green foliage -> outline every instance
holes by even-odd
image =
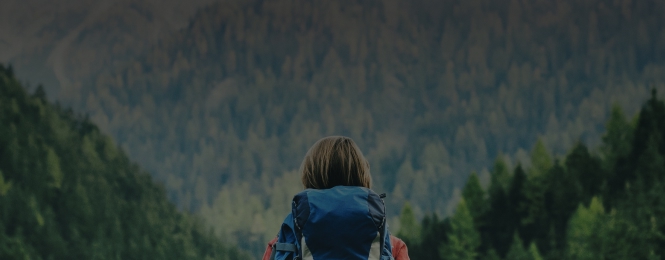
[[[489,196],[479,203],[489,203],[489,208],[481,217],[481,221],[474,226],[474,217],[469,210],[456,212],[454,216],[447,219],[451,224],[446,240],[441,247],[439,257],[430,259],[535,259],[661,259],[665,254],[665,223],[658,218],[665,215],[665,178],[662,174],[665,170],[665,143],[660,134],[665,128],[665,103],[653,96],[642,108],[639,119],[634,127],[623,125],[621,113],[614,108],[610,124],[616,129],[609,129],[600,151],[601,157],[594,154],[580,141],[567,153],[564,165],[555,158],[550,166],[546,160],[533,160],[531,168],[525,170],[518,162],[513,174],[507,177],[505,189],[500,176],[505,176],[505,164],[498,160],[493,170]],[[480,197],[473,174],[467,183],[460,208],[468,208],[467,199]],[[481,237],[481,242],[476,246],[462,247],[459,237]],[[537,144],[532,158],[550,158],[541,144]],[[616,133],[621,128],[631,133]],[[600,197],[607,197],[611,201],[601,201]],[[423,244],[430,238],[421,238]],[[635,139],[627,146],[624,142]]]
[[[611,110],[609,119],[605,127],[607,132],[602,136],[603,146],[603,152],[607,162],[615,162],[618,158],[627,156],[630,152],[632,140],[632,129],[631,125],[627,120],[622,109],[618,104],[614,104]],[[607,167],[613,168],[614,164]]]
[[[62,182],[64,177],[60,166],[60,162],[58,157],[53,150],[54,149],[47,149],[46,161],[46,165],[48,173],[49,173],[52,179],[52,186],[58,189],[60,189],[62,185]]]
[[[485,197],[485,193],[482,187],[478,178],[476,172],[472,173],[462,191],[462,196],[465,201],[473,219],[477,226],[481,217],[486,211],[489,208]]]
[[[197,217],[179,211],[167,199],[164,189],[153,182],[150,176],[136,165],[86,118],[48,103],[40,92],[30,97],[7,69],[0,65],[0,145],[0,258],[7,259],[246,259],[246,255],[236,249],[224,244],[219,238],[208,231]]]
[[[400,225],[399,232],[396,234],[407,243],[418,243],[418,239],[420,238],[421,230],[420,226],[409,203],[407,202],[402,209],[400,216],[399,223]]]
[[[514,220],[511,212],[506,210],[510,207],[507,191],[511,181],[508,167],[503,159],[500,156],[495,162],[492,172],[489,190],[489,210],[482,217],[481,225],[477,227],[484,231],[482,238],[484,246],[493,248],[501,256],[505,255],[511,240],[514,226]]]
[[[5,181],[5,180],[2,174],[2,171],[0,171],[0,196],[3,196],[7,194],[7,193],[10,189],[12,185],[12,183],[10,182]]]
[[[494,249],[491,249],[480,259],[485,260],[501,260],[501,258],[498,254]]]
[[[503,211],[508,211],[510,222],[506,223],[508,226],[507,230],[517,230],[517,231],[521,237],[527,236],[530,231],[526,229],[521,220],[526,219],[529,213],[528,200],[525,188],[528,180],[526,174],[521,165],[518,165],[515,169],[514,173],[512,177],[507,195],[507,198],[510,206]]]
[[[465,260],[474,260],[478,254],[476,250],[481,245],[480,235],[474,225],[472,216],[463,198],[459,203],[455,213],[451,219],[451,229],[448,235],[448,241],[440,246],[440,257],[444,259]]]
[[[530,172],[530,176],[538,176],[543,175],[549,171],[553,165],[551,157],[545,145],[541,139],[538,139],[535,145],[532,150],[531,155],[531,164],[532,166]]]
[[[507,254],[505,259],[514,260],[532,260],[532,256],[530,252],[525,249],[523,245],[523,241],[520,239],[519,235],[515,234],[512,241],[513,241]]]
[[[543,257],[541,256],[539,251],[535,243],[533,241],[530,245],[528,250],[531,258],[533,260],[543,260]]]
[[[490,196],[493,192],[497,192],[500,189],[505,191],[508,187],[510,179],[510,171],[503,157],[504,156],[498,156],[495,160],[494,165],[492,169],[491,175],[490,192]]]
[[[592,197],[596,194],[600,194],[602,185],[607,182],[607,177],[603,169],[602,169],[600,160],[590,154],[586,146],[579,142],[566,157],[565,164],[570,177],[578,179],[572,184],[574,189],[578,189],[585,204],[588,204]]]
[[[169,197],[181,208],[195,211],[209,206],[214,213],[243,206],[244,200],[227,200],[226,190],[239,191],[244,183],[262,183],[252,190],[251,209],[243,210],[237,222],[210,215],[220,233],[231,234],[261,220],[256,209],[267,211],[263,223],[280,222],[279,205],[269,204],[276,189],[265,184],[295,169],[309,145],[324,135],[345,134],[357,139],[371,160],[377,189],[402,193],[386,207],[390,215],[397,216],[405,200],[412,200],[414,210],[442,214],[453,199],[451,190],[464,184],[464,173],[488,165],[498,153],[518,153],[529,148],[539,135],[552,155],[565,153],[580,137],[589,142],[599,137],[610,102],[622,103],[631,114],[638,109],[636,96],[643,95],[645,82],[654,82],[662,88],[665,55],[663,51],[663,1],[554,1],[484,0],[344,1],[268,0],[264,1],[221,1],[199,11],[183,29],[148,43],[127,35],[155,35],[130,18],[137,17],[157,23],[161,20],[141,3],[119,3],[102,20],[86,19],[76,31],[80,32],[65,53],[57,51],[62,96],[67,104],[90,114],[90,119],[115,138],[133,160],[138,161],[165,185]],[[633,159],[617,155],[625,161],[611,162],[628,168],[611,172],[603,202],[613,205],[622,199],[608,196],[622,193],[627,179],[635,185]],[[548,181],[536,179],[527,183],[529,216],[524,222],[546,227],[543,192]],[[16,151],[31,142],[27,139],[7,141],[8,161],[24,166]],[[395,181],[398,169],[408,159],[413,168],[406,182]],[[69,140],[67,127],[56,127],[53,140]],[[20,101],[7,101],[7,114],[21,110]],[[100,167],[95,156],[85,157],[91,171]],[[268,223],[263,237],[275,235]],[[13,118],[6,128],[19,124],[20,119]],[[87,42],[89,52],[76,48]],[[63,168],[65,184],[71,173]],[[4,175],[21,175],[12,169]],[[55,30],[66,32],[58,22]],[[39,51],[57,48],[38,46]],[[129,6],[127,12],[115,8]],[[40,33],[58,40],[51,33]],[[502,182],[505,191],[509,182]]]
[[[606,216],[601,202],[597,197],[593,197],[588,207],[580,205],[570,221],[567,242],[568,240],[568,256],[572,259],[584,260],[585,259],[606,259],[608,256],[608,240],[610,219]]]
[[[265,1],[220,1],[200,10],[183,29],[147,43],[132,35],[145,34],[133,17],[159,23],[152,14],[154,8],[141,8],[142,3],[131,3],[129,10],[102,16],[112,22],[85,22],[70,54],[58,52],[63,65],[61,93],[67,104],[90,114],[90,119],[116,138],[128,155],[154,174],[180,208],[196,211],[207,207],[216,212],[243,206],[242,202],[221,203],[227,195],[218,193],[249,183],[268,182],[296,169],[308,146],[324,135],[339,134],[352,136],[370,157],[377,190],[400,191],[402,197],[387,201],[389,215],[396,217],[405,200],[411,200],[416,211],[445,213],[455,187],[463,186],[466,173],[492,163],[492,159],[502,152],[510,155],[529,148],[539,135],[551,154],[565,153],[580,136],[587,141],[599,137],[605,118],[605,109],[613,102],[624,104],[631,113],[637,109],[644,82],[662,82],[664,67],[662,45],[663,3],[659,1],[539,1],[486,0],[452,1],[343,1],[269,0]],[[247,210],[237,223],[216,218],[219,233],[231,234],[248,226],[256,217],[255,210]],[[280,206],[267,204],[273,194],[263,187],[252,190],[264,211],[277,212]],[[408,176],[398,176],[398,167],[408,160],[413,169]],[[278,223],[283,217],[275,213],[262,219],[267,223]],[[263,237],[274,235],[275,229],[268,224]],[[89,52],[75,48],[87,44]]]
[[[408,244],[410,258],[415,259],[442,259],[440,255],[440,250],[441,245],[448,243],[451,230],[451,222],[449,217],[443,220],[439,220],[436,214],[425,216],[422,222],[422,235],[418,243],[412,243]]]

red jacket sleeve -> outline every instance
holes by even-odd
[[[273,239],[269,242],[265,252],[263,256],[262,260],[270,260],[270,258],[272,251],[272,247],[275,242],[276,244],[277,238],[276,236],[274,239]]]
[[[410,260],[408,254],[408,250],[405,243],[400,239],[396,237],[391,235],[390,238],[392,249],[392,253],[395,260]],[[269,260],[272,252],[272,245],[277,242],[277,237],[276,237],[268,243],[266,250],[263,256],[262,260]]]
[[[395,260],[410,260],[409,256],[408,255],[408,250],[406,244],[400,239],[396,237],[391,235],[390,238],[392,249],[392,253]]]

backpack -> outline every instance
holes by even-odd
[[[292,203],[292,211],[285,219],[278,234],[278,238],[272,249],[271,259],[287,260],[360,259],[385,260],[393,260],[390,238],[385,216],[384,194],[378,195],[368,188],[351,186],[337,186],[332,188],[320,190],[314,189],[307,189],[294,196]]]

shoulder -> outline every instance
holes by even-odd
[[[262,258],[262,260],[269,260],[272,253],[272,245],[276,243],[278,238],[276,237],[269,242]]]
[[[395,260],[410,260],[409,256],[408,255],[408,250],[406,244],[400,239],[392,235],[391,234],[390,239],[390,240],[392,248],[392,253]]]

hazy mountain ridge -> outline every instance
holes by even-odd
[[[20,79],[43,84],[48,94],[63,101],[71,102],[79,98],[75,94],[80,91],[81,85],[91,85],[90,78],[94,73],[111,68],[117,63],[145,51],[145,47],[150,46],[158,39],[186,26],[189,18],[196,9],[211,1],[205,0],[190,1],[185,3],[179,1],[127,0],[81,1],[77,0],[59,1],[29,0],[25,1],[8,0],[0,2],[0,61],[12,64],[16,68]]]
[[[157,40],[138,56],[116,62],[93,73],[89,85],[82,83],[74,96],[68,97],[68,104],[85,109],[99,126],[116,137],[127,152],[165,183],[171,199],[184,208],[199,209],[219,232],[252,242],[252,248],[258,252],[288,209],[288,199],[300,185],[295,171],[308,147],[320,137],[331,134],[347,134],[356,140],[370,160],[377,190],[389,192],[389,210],[394,217],[405,201],[411,201],[418,215],[434,210],[443,215],[451,211],[460,194],[455,192],[471,171],[482,171],[501,152],[528,164],[528,151],[539,135],[555,154],[563,154],[580,138],[595,148],[612,102],[620,103],[629,114],[635,114],[651,83],[662,90],[665,41],[661,3],[632,1],[416,1],[407,3],[396,1],[345,1],[322,2],[276,1],[226,1],[202,8],[182,30]],[[85,35],[100,43],[93,35],[104,34],[103,26]],[[91,71],[72,68],[72,75],[82,76]],[[133,50],[120,42],[119,50]],[[244,209],[232,212],[226,209],[240,206]]]
[[[652,95],[630,122],[620,107],[613,107],[597,153],[592,152],[580,141],[562,158],[552,158],[542,143],[538,142],[531,154],[531,167],[525,168],[518,163],[513,169],[500,159],[494,163],[489,186],[484,188],[475,174],[471,176],[465,185],[454,215],[442,218],[434,214],[426,216],[420,226],[407,203],[400,216],[400,229],[398,234],[409,246],[410,257],[420,259],[464,259],[505,260],[524,259],[534,260],[551,259],[658,259],[665,253],[664,225],[656,219],[665,213],[664,171],[662,132],[665,128],[665,103],[658,98],[655,89]]]
[[[171,259],[247,259],[245,254],[230,246],[226,245],[203,224],[199,218],[178,211],[172,203],[167,200],[164,188],[154,183],[150,175],[133,162],[116,146],[111,138],[101,133],[97,127],[88,120],[47,101],[43,89],[39,88],[31,95],[18,83],[11,68],[0,65],[0,155],[0,242],[0,259],[130,259],[148,258]]]
[[[468,2],[345,2],[252,1],[218,3],[198,12],[188,28],[157,44],[150,54],[128,63],[124,70],[101,73],[82,107],[88,107],[92,118],[121,139],[125,148],[166,182],[172,198],[187,208],[212,207],[207,218],[224,233],[253,229],[255,234],[266,233],[256,238],[254,249],[259,251],[287,209],[288,197],[281,204],[273,199],[275,187],[285,184],[291,192],[299,185],[295,172],[276,181],[277,175],[295,170],[310,144],[328,134],[348,134],[360,144],[370,160],[377,190],[388,191],[391,211],[396,214],[404,201],[411,200],[418,212],[437,211],[444,214],[453,208],[447,202],[459,198],[453,191],[472,170],[479,171],[488,166],[498,153],[508,153],[528,163],[527,151],[539,135],[556,154],[563,154],[580,138],[596,145],[612,102],[619,102],[630,114],[638,110],[640,100],[648,95],[649,82],[661,89],[664,39],[651,35],[663,35],[658,11],[664,7],[635,2],[628,4],[601,1],[571,2],[474,1]],[[249,216],[234,218],[223,214],[230,204],[248,207]],[[241,200],[236,193],[251,195]]]

